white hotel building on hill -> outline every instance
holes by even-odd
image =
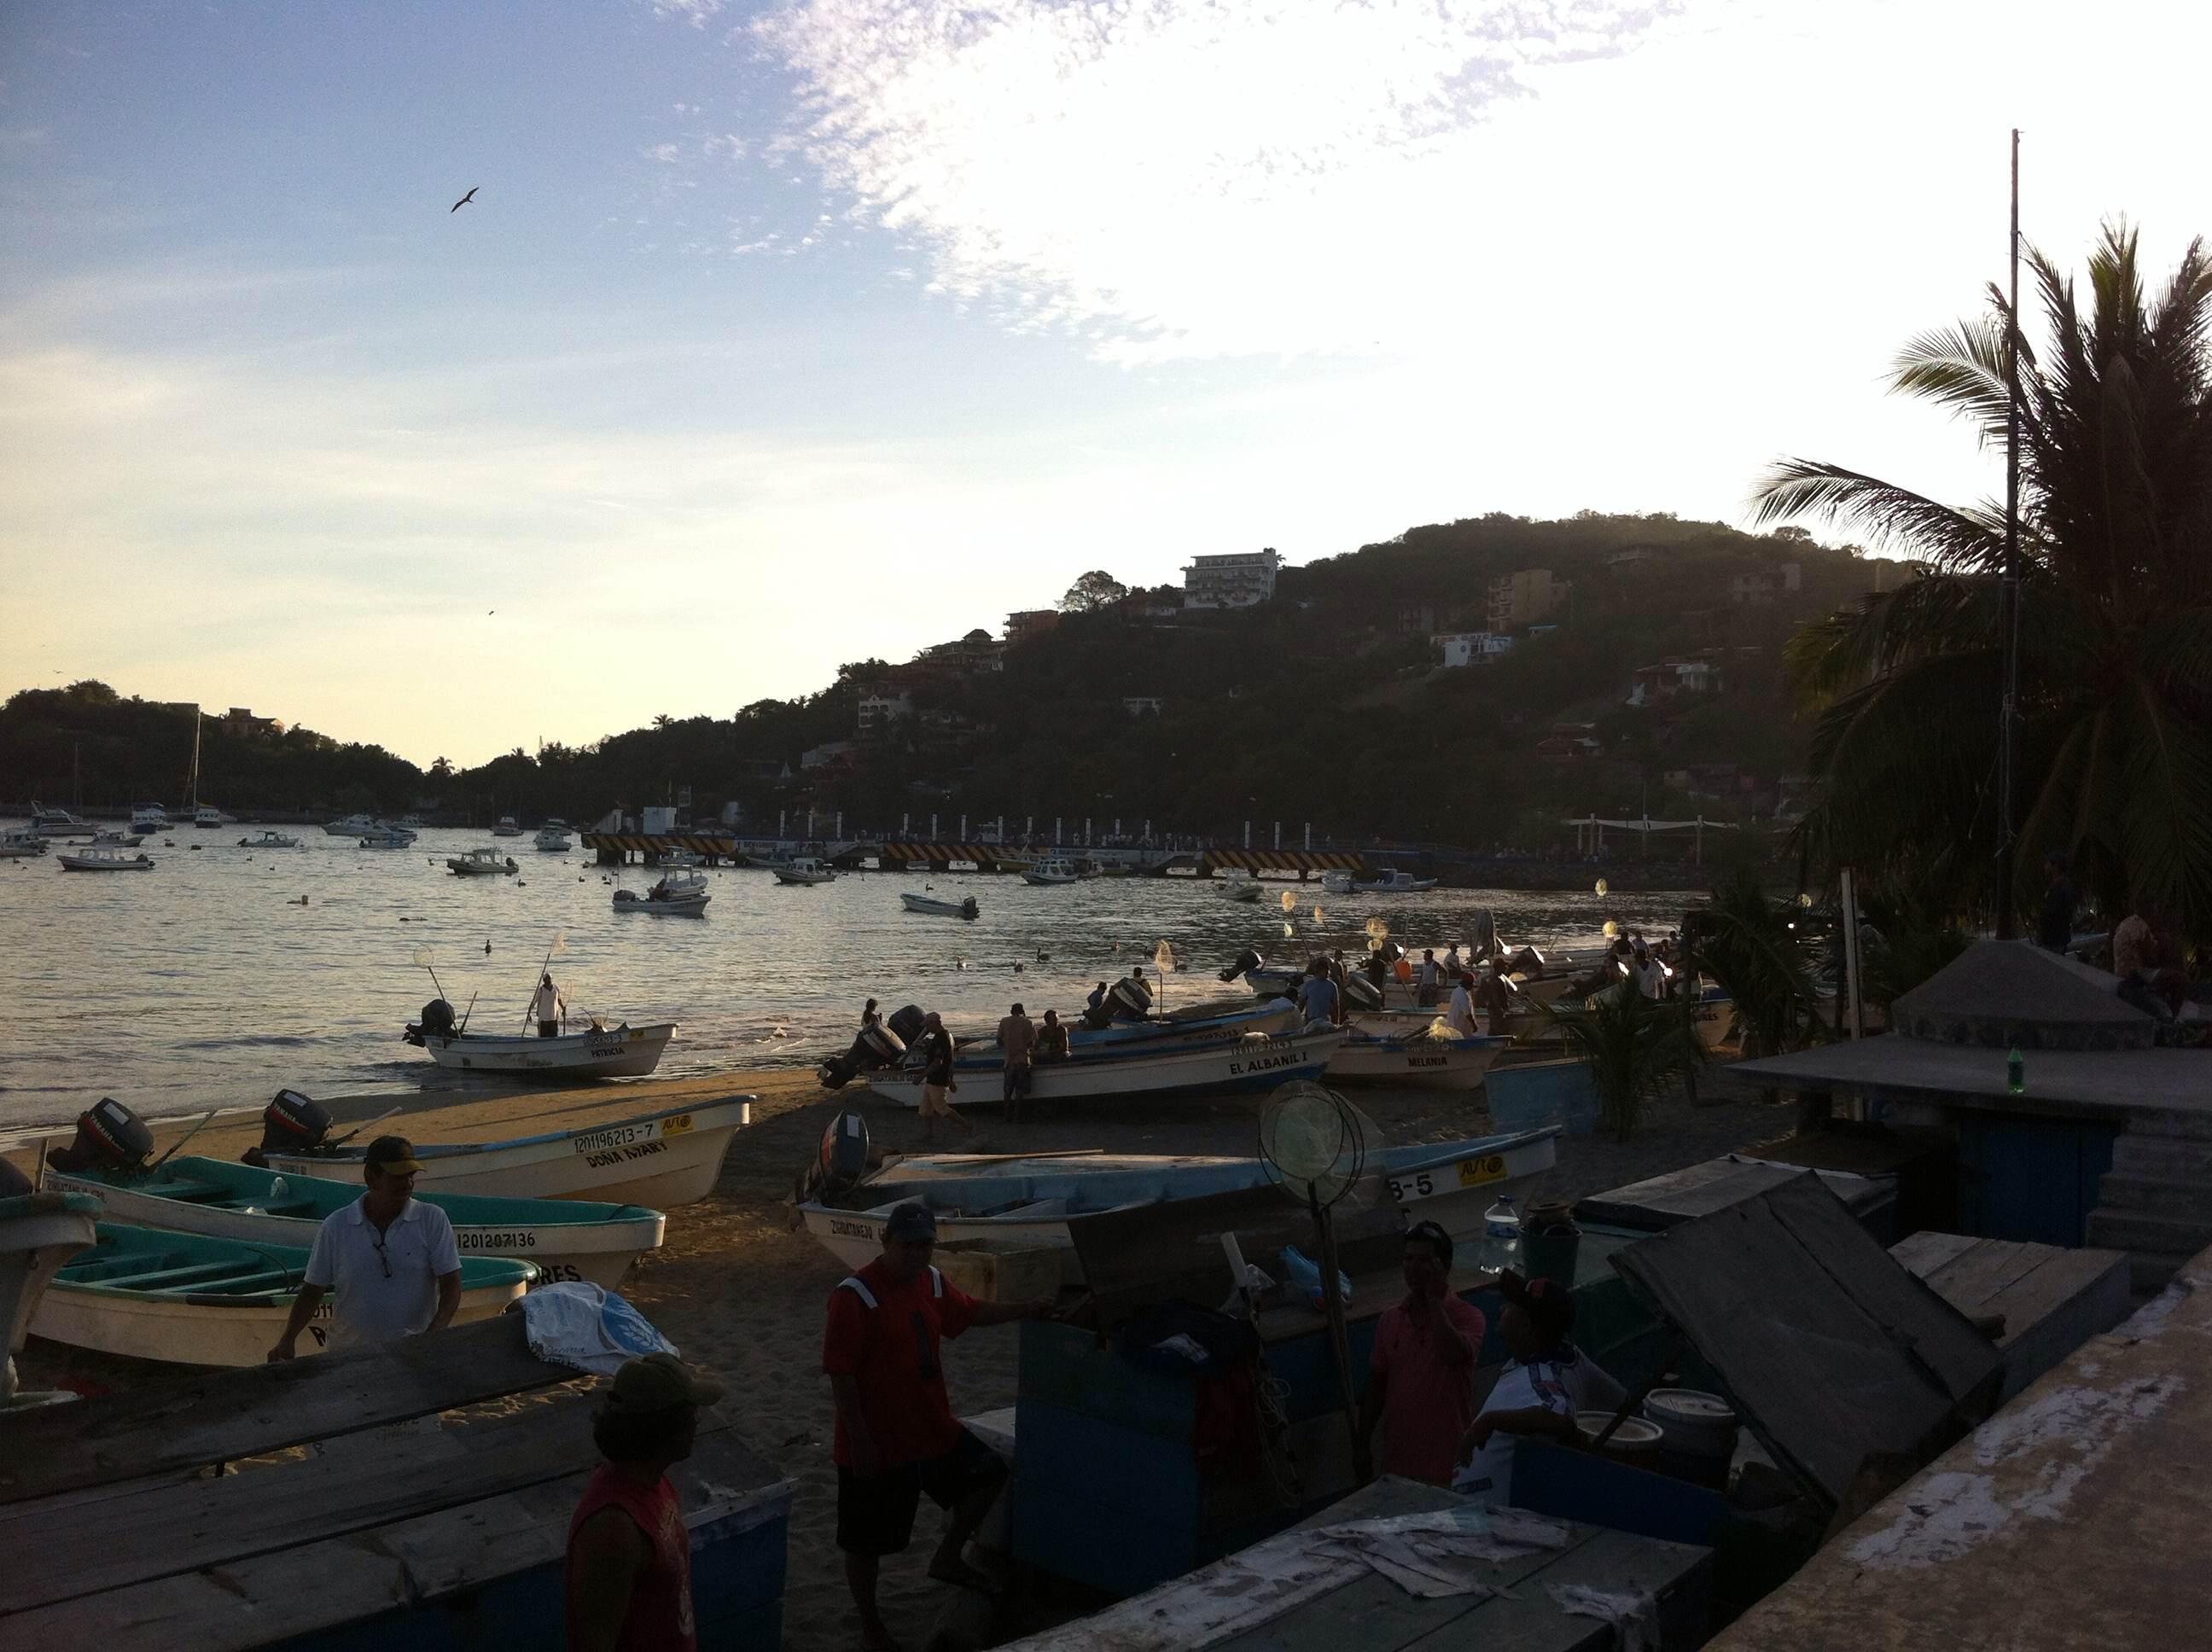
[[[1183,609],[1233,609],[1255,605],[1271,599],[1282,559],[1276,550],[1270,547],[1258,553],[1198,556],[1185,568]]]

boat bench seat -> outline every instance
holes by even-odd
[[[176,1181],[155,1183],[146,1190],[161,1197],[183,1202],[198,1204],[222,1202],[238,1197],[236,1189],[211,1182]]]
[[[95,1278],[87,1282],[113,1287],[125,1287],[135,1291],[165,1290],[184,1284],[227,1282],[229,1277],[258,1271],[255,1266],[259,1259],[230,1258],[219,1260],[179,1266],[161,1267]]]
[[[224,1302],[241,1296],[261,1295],[286,1291],[293,1288],[294,1276],[283,1269],[269,1269],[234,1278],[229,1278],[180,1288],[188,1302]]]

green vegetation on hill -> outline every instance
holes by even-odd
[[[1412,529],[1394,540],[1281,572],[1273,601],[1238,611],[1184,610],[1171,590],[1111,597],[1095,579],[1052,628],[1003,648],[979,632],[902,665],[855,661],[817,695],[747,705],[730,718],[669,719],[582,747],[514,752],[475,769],[420,771],[375,747],[342,746],[296,729],[279,738],[234,738],[206,726],[201,793],[232,809],[400,810],[428,799],[455,816],[593,818],[612,807],[666,802],[688,786],[701,819],[734,799],[750,824],[773,829],[779,809],[845,813],[848,830],[956,818],[1092,818],[1095,830],[1234,834],[1246,819],[1355,841],[1377,835],[1540,849],[1559,845],[1562,814],[1741,817],[1772,811],[1779,780],[1803,768],[1807,732],[1795,719],[1780,668],[1789,636],[1905,570],[1815,544],[1799,529],[1751,536],[1717,524],[1587,513],[1548,523],[1500,515]],[[0,711],[0,792],[67,797],[72,742],[81,747],[87,801],[176,797],[189,750],[189,720],[84,685],[15,695]],[[1434,635],[1486,631],[1492,580],[1544,568],[1572,592],[1536,629],[1515,626],[1512,650],[1496,664],[1444,670]],[[1630,706],[1638,667],[1697,661],[1721,686]],[[898,702],[863,735],[860,701],[873,695]]]

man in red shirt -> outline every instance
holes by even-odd
[[[565,1610],[568,1652],[694,1652],[696,1638],[689,1567],[690,1538],[667,1469],[691,1455],[699,1408],[720,1398],[720,1385],[687,1368],[672,1354],[656,1353],[623,1364],[593,1420],[593,1440],[606,1461],[594,1474],[571,1518],[565,1558]]]
[[[830,1302],[823,1356],[836,1403],[835,1460],[838,1473],[837,1537],[867,1647],[883,1652],[896,1647],[877,1608],[879,1558],[907,1548],[922,1493],[951,1515],[931,1564],[928,1575],[939,1580],[988,1591],[990,1581],[963,1559],[964,1548],[1000,1490],[1006,1471],[997,1455],[954,1419],[947,1400],[939,1352],[940,1338],[956,1338],[970,1327],[1049,1315],[1052,1303],[979,1303],[950,1285],[930,1262],[937,1224],[927,1206],[912,1201],[894,1208],[884,1227],[882,1255],[840,1283]]]
[[[1475,1417],[1470,1381],[1487,1329],[1484,1315],[1449,1289],[1454,1242],[1435,1222],[1420,1222],[1407,1230],[1401,1263],[1408,1294],[1380,1315],[1361,1412],[1362,1439],[1369,1438],[1378,1418],[1383,1430],[1378,1470],[1441,1486],[1449,1485],[1456,1466],[1460,1439]]]

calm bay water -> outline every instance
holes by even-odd
[[[475,1001],[472,1030],[518,1031],[542,959],[557,935],[567,949],[550,966],[575,1009],[615,1022],[678,1021],[661,1075],[812,1062],[848,1044],[865,998],[939,1009],[956,1030],[987,1029],[1017,999],[1032,1013],[1079,1008],[1091,986],[1171,942],[1183,969],[1167,986],[1167,1006],[1244,991],[1214,979],[1243,947],[1297,959],[1323,946],[1364,951],[1365,920],[1381,916],[1402,944],[1443,947],[1474,908],[1489,906],[1507,938],[1547,947],[1592,946],[1606,918],[1659,930],[1678,922],[1690,895],[1439,890],[1416,896],[1336,896],[1299,884],[1293,938],[1271,886],[1258,906],[1229,903],[1202,883],[1130,877],[1042,890],[1011,877],[852,874],[819,888],[785,888],[763,871],[710,871],[711,905],[697,920],[617,912],[613,888],[643,890],[656,874],[644,868],[601,870],[580,849],[560,857],[478,831],[427,831],[410,851],[368,851],[309,827],[297,851],[245,851],[237,828],[149,837],[150,872],[64,874],[52,859],[0,861],[0,981],[9,1034],[0,1043],[0,1128],[67,1120],[104,1094],[152,1115],[263,1103],[279,1087],[343,1094],[459,1086],[398,1035],[436,989],[412,954],[425,946],[456,1009]],[[447,872],[445,856],[495,841],[519,863],[518,878],[462,878]],[[939,895],[977,898],[976,922],[905,914],[897,896],[930,883]]]

